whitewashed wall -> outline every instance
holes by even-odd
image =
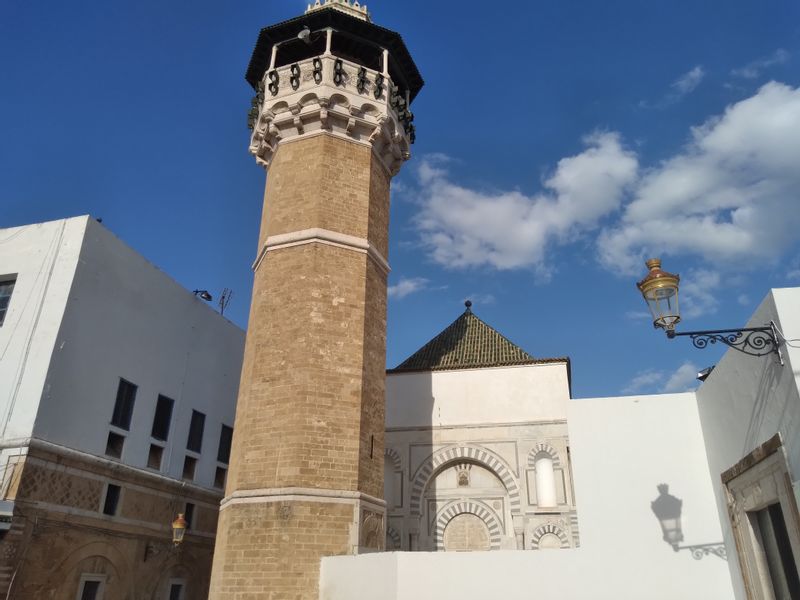
[[[386,391],[387,402],[386,422],[388,428],[424,426],[433,427],[474,424],[513,423],[565,419],[569,394],[566,363],[553,363],[507,367],[412,373],[394,373],[387,376]]]
[[[5,320],[0,330],[0,439],[8,446],[31,437],[45,378],[78,260],[87,218],[83,217],[4,229],[0,229],[0,280],[16,277],[16,283]]]
[[[202,450],[194,482],[210,488],[213,482],[221,423],[233,426],[245,333],[118,239],[104,227],[89,218],[80,259],[51,362],[34,431],[35,437],[103,457],[119,380],[124,378],[138,386],[131,427],[124,446],[122,462],[137,467],[146,467],[153,418],[159,393],[175,400],[168,442],[161,471],[176,479],[181,476],[192,408],[206,414]]]
[[[687,550],[676,553],[662,539],[661,528],[649,504],[658,497],[657,484],[669,483],[671,493],[683,500],[683,525],[686,544],[721,542],[722,535],[705,457],[705,450],[694,394],[570,400],[568,417],[578,514],[581,532],[581,547],[573,550],[507,551],[471,553],[403,553],[322,559],[321,594],[322,600],[352,600],[358,598],[380,598],[386,600],[465,600],[493,598],[508,600],[550,599],[623,600],[729,600],[734,596],[726,562],[713,555],[696,561]]]
[[[800,374],[800,342],[782,346],[785,363],[782,367],[773,355],[760,358],[754,358],[729,350],[697,393],[700,417],[706,444],[710,472],[722,521],[724,535],[729,548],[736,548],[727,514],[727,507],[720,475],[779,431],[788,454],[791,477],[796,486],[800,479],[800,395],[798,391]],[[788,339],[800,339],[800,288],[772,289],[746,325],[752,327],[763,326],[773,319]],[[738,600],[746,597],[738,562],[733,559],[729,562]]]

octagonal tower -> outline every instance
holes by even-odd
[[[389,182],[409,156],[415,133],[409,106],[424,83],[399,34],[373,24],[364,6],[344,0],[317,1],[303,16],[262,29],[245,78],[257,91],[249,121],[253,131],[249,150],[268,172],[258,250],[253,264],[254,284],[226,494],[222,501],[209,598],[317,599],[320,562],[322,556],[381,550],[384,542],[383,457]]]

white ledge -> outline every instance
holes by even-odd
[[[256,272],[268,252],[311,243],[320,243],[363,253],[370,257],[384,273],[388,274],[390,270],[389,264],[385,257],[366,239],[321,228],[312,228],[271,236],[267,238],[252,268]]]

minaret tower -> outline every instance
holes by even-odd
[[[320,557],[380,550],[384,543],[383,458],[387,264],[390,180],[409,156],[415,133],[409,106],[424,83],[400,35],[371,23],[366,7],[347,0],[317,0],[303,16],[262,29],[245,78],[258,91],[251,114],[251,152],[268,173],[258,249],[253,265],[254,285],[226,493],[221,505],[210,592],[211,599],[317,600]]]

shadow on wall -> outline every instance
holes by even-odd
[[[775,393],[783,367],[775,360],[767,360],[763,362],[754,400],[742,451],[742,456],[747,454],[765,440],[761,434],[766,417],[770,413],[778,415],[777,424],[785,423],[786,413],[790,400],[789,396],[791,387],[787,387],[782,398]],[[782,406],[779,412],[777,410],[769,411],[767,405],[772,404],[774,409],[779,401],[782,401]]]
[[[684,539],[682,527],[682,516],[683,500],[669,493],[669,484],[662,483],[656,486],[660,495],[651,503],[651,508],[658,521],[662,531],[662,539],[670,545],[676,553],[682,550],[689,550],[695,560],[699,560],[710,554],[727,561],[727,556],[724,542],[694,544],[681,546],[680,544]]]

